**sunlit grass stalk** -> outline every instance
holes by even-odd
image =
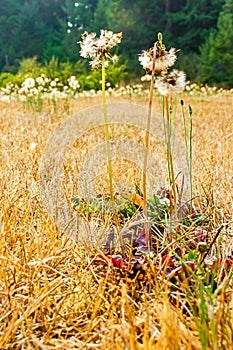
[[[202,347],[203,350],[206,350],[208,342],[209,334],[208,325],[209,327],[208,320],[208,310],[204,296],[204,287],[202,283],[196,283],[195,288],[196,286],[196,294],[199,298],[199,305],[197,305],[196,299],[188,283],[186,281],[185,286],[186,296],[188,304],[191,310],[192,314],[199,336]]]
[[[113,186],[112,167],[112,163],[111,154],[110,141],[109,128],[107,112],[106,103],[106,91],[105,87],[106,81],[105,60],[105,57],[103,55],[102,60],[102,97],[103,111],[104,117],[105,133],[105,137],[107,150],[108,168],[109,185],[110,197],[111,202],[113,199]]]
[[[153,53],[153,58],[152,69],[151,82],[149,96],[148,110],[147,123],[146,131],[145,146],[146,147],[144,155],[143,170],[143,205],[144,209],[143,210],[146,221],[145,226],[146,242],[148,249],[150,249],[150,245],[149,228],[147,212],[147,165],[148,157],[150,142],[150,131],[151,117],[153,98],[154,85],[155,77],[155,71],[156,49],[156,43],[154,44]]]
[[[173,254],[180,260],[187,271],[189,275],[189,279],[184,274],[184,284],[185,294],[190,308],[192,312],[193,318],[197,328],[202,346],[202,349],[209,349],[208,345],[209,345],[211,333],[210,330],[210,324],[212,329],[216,328],[216,321],[214,316],[213,319],[210,323],[209,321],[208,314],[208,305],[213,308],[214,302],[213,288],[206,288],[203,282],[202,277],[206,272],[200,261],[196,260],[197,270],[198,271],[193,271],[184,259],[179,257],[173,250]],[[212,338],[214,339],[216,335],[212,333]],[[197,297],[200,302],[197,303]],[[195,288],[195,292],[193,291],[192,288]],[[216,278],[215,274],[212,278]],[[199,276],[196,272],[199,271]]]
[[[171,124],[171,117],[170,113],[169,106],[168,96],[164,96],[164,101],[165,113],[166,121],[164,117],[165,127],[165,131],[166,137],[165,139],[167,151],[167,162],[168,168],[169,178],[171,189],[171,194],[170,198],[171,202],[170,215],[170,220],[172,220],[173,214],[173,205],[174,207],[174,214],[176,219],[177,217],[177,197],[175,180],[174,169],[172,153],[171,132],[172,125]],[[170,235],[170,241],[172,238],[171,233]]]
[[[189,164],[190,182],[190,212],[192,215],[192,206],[193,188],[193,177],[192,170],[193,156],[192,141],[193,135],[192,137],[193,128],[192,113],[192,109],[190,105],[189,107],[189,120],[190,124],[189,141]]]
[[[186,159],[189,173],[190,193],[190,216],[192,213],[192,206],[193,188],[193,184],[192,169],[192,165],[193,161],[192,156],[193,152],[192,147],[192,131],[193,127],[192,118],[192,109],[190,105],[189,108],[189,134],[188,136],[187,129],[187,123],[185,114],[184,109],[184,102],[185,101],[181,100],[182,111],[184,127],[184,136],[186,152]]]

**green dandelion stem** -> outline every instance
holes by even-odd
[[[107,112],[106,103],[106,92],[105,87],[106,79],[105,62],[105,58],[103,55],[102,60],[102,100],[104,117],[105,133],[105,137],[107,150],[108,168],[109,183],[110,197],[111,202],[113,199],[113,188],[112,169],[112,163],[111,154],[110,141],[109,128]]]
[[[145,150],[143,166],[143,204],[144,210],[143,208],[145,219],[146,217],[145,229],[146,237],[146,241],[148,249],[150,249],[150,245],[149,228],[147,217],[148,217],[147,212],[147,165],[148,157],[150,142],[150,135],[151,115],[153,98],[153,94],[155,77],[155,71],[156,49],[156,43],[154,44],[153,53],[152,72],[150,89],[149,98],[148,112],[147,121],[146,133],[145,144]]]
[[[169,159],[168,144],[167,131],[165,115],[165,98],[166,97],[162,96],[162,112],[163,122],[163,126],[165,141],[166,149],[167,159],[168,173],[169,177],[169,181],[170,183],[172,182],[171,177],[171,172]]]

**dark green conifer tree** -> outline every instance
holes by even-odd
[[[233,18],[233,0],[227,0],[220,15],[218,21],[217,30],[213,31],[201,49],[201,71],[200,82],[205,83],[212,84],[210,85],[217,84],[220,86],[231,88],[233,87]]]

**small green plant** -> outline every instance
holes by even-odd
[[[30,75],[35,77],[39,75],[41,71],[41,66],[39,62],[38,61],[36,56],[34,56],[34,57],[22,59],[20,62],[20,65],[18,73],[22,75],[23,76]]]

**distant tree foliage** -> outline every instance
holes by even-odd
[[[81,38],[81,34],[85,31],[98,31],[103,28],[123,33],[123,40],[118,49],[122,62],[126,64],[133,80],[142,70],[137,61],[137,56],[141,50],[150,48],[156,39],[158,32],[162,32],[168,48],[172,46],[180,50],[179,54],[178,67],[184,69],[190,78],[213,84],[216,83],[232,87],[232,31],[232,0],[94,0],[5,0],[0,2],[0,71],[16,72],[22,59],[36,56],[38,61],[44,66],[55,57],[61,62],[69,62],[74,65],[80,59],[78,42]]]
[[[67,58],[73,62],[80,58],[79,53],[79,48],[77,43],[81,38],[81,34],[85,31],[90,31],[92,28],[96,9],[98,0],[80,0],[76,1],[72,0],[65,0],[63,7],[64,12],[66,17],[65,30],[65,34],[63,40],[63,46],[68,54]]]
[[[203,83],[213,84],[217,84],[224,87],[233,87],[233,0],[226,0],[226,2],[221,13],[220,13],[217,26],[217,30],[213,31],[205,43],[201,48],[201,70],[200,81]]]

